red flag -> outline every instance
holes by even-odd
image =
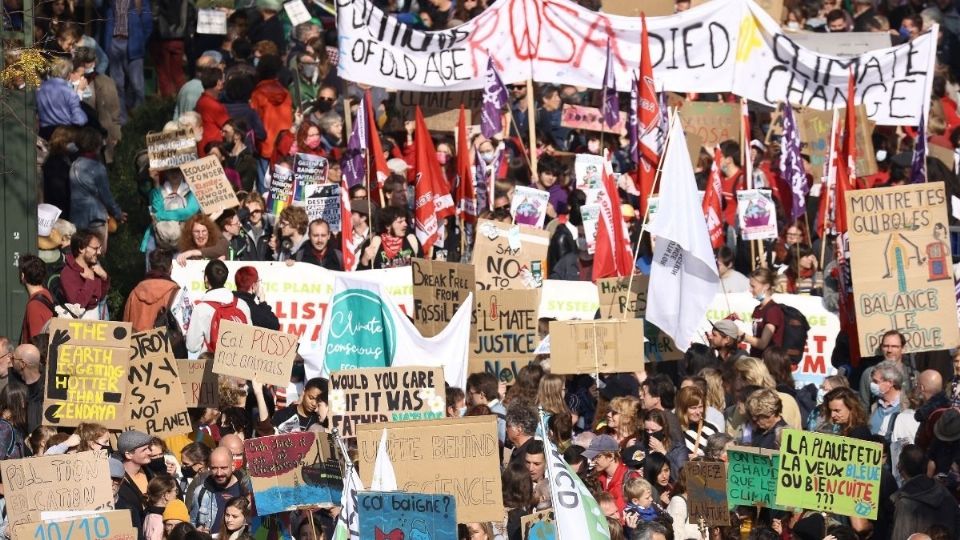
[[[421,242],[425,255],[438,239],[438,226],[436,209],[434,201],[436,196],[435,186],[438,185],[437,178],[443,177],[436,156],[436,151],[420,108],[418,105],[416,109],[415,152],[415,230],[417,238]]]
[[[720,164],[722,160],[722,155],[719,149],[715,147],[714,152],[714,159],[711,168],[702,205],[713,249],[719,249],[724,243],[724,232],[723,228],[721,203],[722,183],[720,171]]]
[[[836,199],[836,167],[838,150],[840,145],[839,115],[834,111],[832,123],[829,151],[824,167],[821,192],[818,209],[817,228],[818,236],[823,239],[829,234],[836,234],[836,216],[834,211]],[[826,227],[829,222],[830,226]]]
[[[638,150],[639,156],[637,173],[638,189],[640,193],[640,215],[646,215],[647,204],[653,187],[660,156],[660,150],[658,141],[661,118],[660,103],[657,97],[654,81],[652,64],[649,52],[649,40],[645,16],[641,13],[642,24],[641,43],[640,75],[638,97],[638,121],[639,139]]]
[[[475,223],[478,215],[478,204],[473,175],[473,168],[471,164],[465,112],[465,106],[461,104],[459,115],[457,149],[457,172],[458,178],[457,193],[458,211],[463,217],[464,221]]]
[[[389,168],[387,166],[378,132],[370,90],[366,90],[364,102],[366,103],[368,135],[370,139],[367,150],[371,155],[372,170],[368,172],[371,182],[371,190],[380,190],[381,192],[379,201],[383,201],[382,194],[383,185],[390,174]],[[367,198],[372,201],[375,200],[373,194],[369,193]]]
[[[848,81],[848,86],[846,116],[843,135],[837,156],[836,171],[836,207],[835,211],[838,235],[847,232],[845,201],[845,194],[847,190],[855,189],[856,170],[855,172],[856,150],[855,138],[856,133],[855,82],[852,69]]]
[[[352,227],[352,214],[350,205],[349,188],[346,175],[342,175],[340,184],[341,242],[341,247],[344,271],[351,271],[355,269],[357,264],[356,249],[357,247],[354,242]]]
[[[621,209],[621,202],[616,185],[606,163],[603,168],[602,179],[602,190],[599,197],[600,211],[600,219],[598,224],[592,276],[593,280],[609,277],[627,277],[633,272],[633,260]]]

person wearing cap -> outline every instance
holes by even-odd
[[[708,336],[708,341],[711,348],[716,354],[721,363],[733,362],[742,356],[746,356],[746,351],[738,347],[740,340],[739,338],[740,332],[734,321],[727,319],[711,322],[712,328]]]
[[[132,523],[139,524],[144,522],[147,487],[153,475],[148,466],[151,462],[150,449],[152,438],[145,433],[135,430],[121,432],[118,438],[118,456],[121,460],[124,471],[123,479],[117,493],[117,509],[127,509],[131,514]],[[138,528],[140,540],[143,540],[143,528]]]
[[[276,330],[280,329],[279,319],[272,310],[270,304],[266,302],[261,280],[255,266],[244,266],[236,270],[234,277],[236,288],[233,295],[247,305],[250,313],[250,322],[252,326]]]
[[[118,502],[118,494],[126,474],[123,464],[121,461],[114,457],[110,456],[108,459],[108,463],[112,485],[113,494],[115,506],[118,510],[123,508],[116,506]]]
[[[632,477],[639,477],[639,473],[631,470],[621,461],[620,446],[614,437],[607,435],[601,435],[594,438],[582,455],[593,463],[593,468],[597,475],[597,479],[604,491],[611,494],[615,499],[618,511],[622,512],[626,505],[623,493],[623,486],[626,479]]]
[[[957,538],[960,533],[960,512],[956,500],[948,489],[937,479],[929,477],[927,473],[927,457],[921,448],[913,444],[903,447],[897,466],[904,481],[900,487],[891,497],[895,510],[892,514],[893,524],[891,538],[897,539],[906,538],[917,531],[926,531],[936,524],[946,528],[948,538]],[[936,433],[939,440],[954,442],[960,439],[960,411],[951,410],[938,421]]]
[[[190,523],[190,517],[185,503],[181,499],[176,499],[168,503],[162,515],[165,534],[168,536],[175,526],[181,523]]]

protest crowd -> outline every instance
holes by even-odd
[[[3,43],[3,91],[36,91],[39,245],[17,259],[26,300],[20,334],[0,338],[0,539],[59,540],[328,539],[943,540],[960,538],[960,291],[954,266],[960,259],[960,3],[953,0],[654,0],[429,0],[423,2],[276,0],[106,0],[99,2],[3,0],[3,31],[33,32],[32,48]],[[132,163],[116,153],[139,111],[172,104],[172,116],[149,128]],[[143,276],[112,276],[107,270],[122,227],[135,228]],[[135,177],[136,204],[115,197],[117,170]],[[110,292],[123,297],[122,310],[110,309]]]

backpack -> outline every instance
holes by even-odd
[[[808,335],[810,327],[806,317],[797,308],[783,304],[778,304],[783,312],[784,318],[784,325],[783,340],[781,346],[794,364],[798,364],[802,359],[807,342]]]
[[[208,301],[203,302],[214,309],[210,324],[210,342],[205,341],[205,345],[210,352],[215,352],[219,335],[220,321],[224,319],[235,322],[244,324],[248,323],[246,316],[238,307],[236,297],[229,303],[223,303]]]
[[[185,342],[185,337],[179,323],[174,316],[172,312],[171,307],[177,299],[179,289],[174,289],[171,294],[167,305],[160,309],[155,319],[153,328],[165,328],[170,346],[175,358],[187,358],[188,351]]]

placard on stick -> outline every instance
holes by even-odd
[[[308,431],[248,439],[244,443],[244,452],[253,487],[253,493],[258,515],[265,515],[294,510],[299,506],[339,505],[343,486],[343,481],[338,462],[325,454],[318,434]]]
[[[530,289],[539,287],[546,276],[543,275],[550,235],[546,231],[522,225],[508,226],[488,220],[478,220],[476,242],[474,253],[474,263],[476,270],[477,290],[498,289]]]
[[[8,528],[11,540],[136,540],[138,535],[137,530],[131,523],[131,515],[129,510],[115,510],[77,517],[70,519],[37,521],[17,524]]]
[[[764,449],[751,447],[733,446],[727,450],[727,495],[729,507],[741,506],[760,506],[780,510],[785,509],[775,504],[777,480],[780,456],[777,452]]]
[[[182,385],[186,407],[218,407],[219,400],[218,395],[218,377],[212,370],[212,361],[177,359],[177,369]]]
[[[638,371],[644,371],[644,364],[638,357],[637,352],[644,349],[644,321],[640,319],[607,319],[586,321],[554,321],[550,322],[551,372],[559,374],[602,373],[612,373]]]
[[[218,342],[213,365],[214,373],[257,381],[258,383],[285,386],[289,383],[294,361],[297,351],[297,335],[256,327],[223,319],[220,324]]]
[[[226,209],[238,207],[240,204],[232,187],[224,172],[217,156],[208,156],[191,162],[180,165],[186,180],[205,214],[212,215]]]
[[[398,367],[394,368],[364,368],[332,372],[330,376],[329,406],[333,424],[343,437],[354,437],[357,424],[438,419],[445,417],[445,392],[443,370],[438,367]]]
[[[191,130],[185,129],[179,129],[171,132],[147,133],[146,137],[149,165],[150,169],[160,171],[175,168],[183,164],[197,159],[196,141]]]
[[[812,168],[815,172],[822,171],[829,152],[832,127],[833,111],[820,111],[808,108],[800,108],[796,114],[797,126],[801,141],[804,145],[804,152],[810,156]],[[877,173],[877,166],[872,139],[873,123],[868,119],[865,105],[857,105],[856,110],[857,131],[855,139],[857,158],[855,166],[858,177],[869,176]],[[842,123],[845,116],[846,107],[836,109]]]
[[[539,307],[541,290],[537,289],[519,289],[521,290],[478,291],[476,308],[474,312],[473,323],[477,331],[477,343],[472,349],[469,361],[469,369],[471,373],[483,371],[496,375],[499,380],[508,384],[512,383],[520,369],[534,359],[534,352],[539,342],[537,305]]]
[[[730,525],[726,491],[726,464],[722,462],[690,461],[684,467],[686,471],[690,522],[697,522],[702,518],[708,526],[726,526]]]
[[[609,127],[603,118],[602,110],[599,108],[581,105],[568,104],[564,104],[561,114],[561,126],[566,128],[608,133],[616,135],[623,135],[626,131],[626,124],[627,114],[623,112],[619,112],[619,120],[613,127]]]
[[[111,510],[115,507],[107,457],[90,451],[80,453],[6,460],[0,461],[0,471],[2,475],[8,520],[11,525],[41,521],[40,513],[46,511],[92,511]]]
[[[401,91],[396,93],[395,104],[399,110],[413,111],[418,105],[421,109],[428,129],[432,131],[443,131],[447,132],[456,131],[459,119],[459,106],[464,104],[467,124],[471,124],[471,118],[480,118],[480,110],[482,106],[482,92],[477,90],[458,92],[425,92]]]
[[[624,312],[628,311],[635,318],[641,318],[645,316],[647,292],[649,280],[649,276],[643,275],[634,275],[631,285],[630,278],[608,278],[597,281],[598,293],[600,301],[601,318],[624,318]],[[650,322],[644,320],[644,334],[646,341],[644,347],[646,361],[655,362],[674,360],[678,360],[683,357],[683,351],[679,351],[671,338]],[[627,294],[628,287],[634,292],[631,296]]]
[[[476,285],[475,270],[473,265],[428,260],[414,258],[412,262],[414,313],[414,324],[424,337],[432,337],[438,334],[446,327],[469,294],[475,292]],[[476,326],[471,327],[471,341],[476,342]],[[475,307],[476,294],[471,301]]]
[[[404,491],[451,494],[456,498],[457,523],[491,521],[502,521],[504,517],[499,462],[499,445],[495,415],[418,422],[365,424],[358,426],[358,448],[360,476],[364,485],[370,485],[378,447],[383,429],[387,430],[388,452],[394,467],[399,488]]]
[[[43,409],[44,424],[55,426],[76,426],[84,422],[97,422],[113,429],[121,429],[125,420],[124,407],[127,388],[127,368],[131,330],[131,323],[53,318],[50,323],[49,331],[50,337]]]
[[[401,492],[381,492],[367,491],[358,493],[357,504],[359,520],[359,538],[370,539],[407,538],[411,539],[450,540],[457,540],[456,501],[451,495]]]
[[[124,430],[134,429],[157,436],[189,433],[193,430],[185,401],[183,389],[178,373],[176,360],[165,328],[155,328],[146,332],[134,334],[131,341],[127,399],[126,404],[128,416]]]

